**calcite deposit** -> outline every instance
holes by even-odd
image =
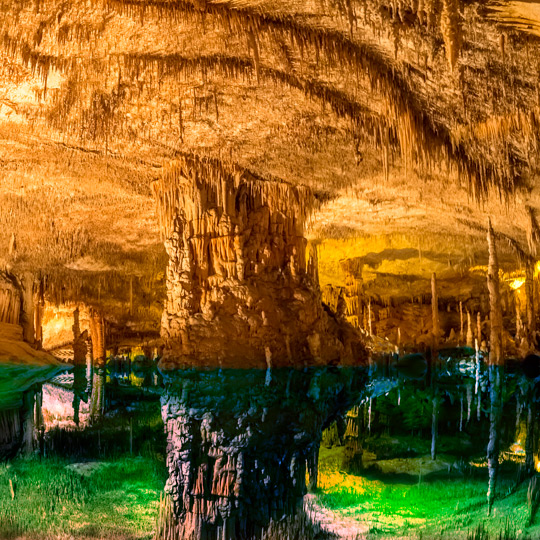
[[[212,160],[184,158],[169,165],[163,176],[153,187],[169,262],[167,270],[167,296],[162,321],[162,336],[166,343],[163,365],[167,367],[194,364],[200,366],[259,367],[271,366],[358,363],[364,358],[360,338],[352,326],[323,307],[318,282],[316,256],[313,248],[309,248],[304,234],[305,222],[316,201],[310,190],[274,180],[261,179],[242,169],[226,167]]]

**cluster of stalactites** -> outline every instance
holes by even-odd
[[[362,327],[362,320],[363,310],[365,306],[365,299],[363,289],[362,273],[363,261],[360,257],[349,259],[343,259],[340,263],[341,268],[345,275],[345,287],[336,287],[329,285],[322,290],[322,296],[323,302],[331,308],[339,317],[343,317],[353,326],[357,328]]]
[[[242,280],[253,273],[259,274],[262,268],[273,271],[289,267],[292,273],[306,271],[306,241],[303,235],[305,221],[315,202],[310,190],[274,180],[263,180],[237,167],[228,167],[216,160],[188,157],[184,157],[165,167],[162,178],[152,185],[156,199],[160,226],[169,256],[176,257],[180,252],[193,263],[192,269],[202,280],[214,275]]]
[[[184,156],[169,163],[164,167],[161,179],[155,182],[152,187],[158,204],[158,214],[161,231],[165,237],[169,237],[174,230],[175,222],[181,211],[185,220],[194,222],[201,219],[210,212],[220,212],[229,216],[239,216],[248,209],[241,207],[249,201],[252,210],[265,205],[272,213],[288,214],[293,217],[295,232],[303,234],[305,221],[317,204],[310,189],[302,186],[295,186],[279,180],[268,180],[258,177],[246,170],[234,165],[228,166],[218,160],[194,156]],[[208,231],[201,230],[196,232],[202,234]]]
[[[13,282],[2,275],[0,275],[0,323],[19,324],[21,311],[21,296],[20,289],[15,286]]]

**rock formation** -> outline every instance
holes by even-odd
[[[360,363],[364,356],[358,333],[344,320],[323,307],[318,282],[316,255],[312,252],[306,257],[305,221],[315,201],[311,191],[273,180],[264,180],[236,167],[227,168],[216,161],[184,158],[170,165],[161,179],[153,185],[169,263],[167,271],[167,297],[161,325],[166,348],[161,363],[169,380],[163,400],[162,412],[168,438],[167,460],[169,471],[168,490],[172,499],[174,516],[174,538],[232,539],[258,537],[271,521],[294,514],[306,489],[306,460],[310,465],[310,484],[316,483],[315,465],[323,427],[348,401],[342,393],[349,382],[339,371],[331,372],[322,384],[323,371],[301,371],[294,368],[310,365]],[[221,368],[211,372],[170,370],[188,365]],[[259,368],[237,371],[223,368]]]
[[[227,168],[217,161],[185,158],[169,165],[164,175],[153,187],[169,262],[167,273],[167,298],[162,320],[162,336],[167,343],[162,365],[170,367],[193,363],[197,365],[257,367],[357,362],[363,357],[359,337],[351,326],[338,320],[323,308],[318,283],[316,262],[312,251],[307,258],[307,242],[304,236],[304,224],[315,201],[310,190],[273,180],[264,180],[238,168]]]
[[[105,366],[106,360],[105,337],[105,322],[102,313],[92,309],[90,316],[90,322],[93,362],[94,369],[92,383],[92,390],[90,400],[90,421],[95,423],[100,421],[103,413],[105,396]]]

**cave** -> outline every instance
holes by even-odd
[[[452,538],[472,540],[540,538],[539,384],[540,380],[540,188],[540,3],[515,0],[90,0],[3,0],[0,5],[0,480],[0,539],[194,540]]]

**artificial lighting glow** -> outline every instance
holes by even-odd
[[[514,289],[512,290],[516,290],[518,289],[525,283],[525,279],[519,278],[512,280],[509,284],[510,288]]]

